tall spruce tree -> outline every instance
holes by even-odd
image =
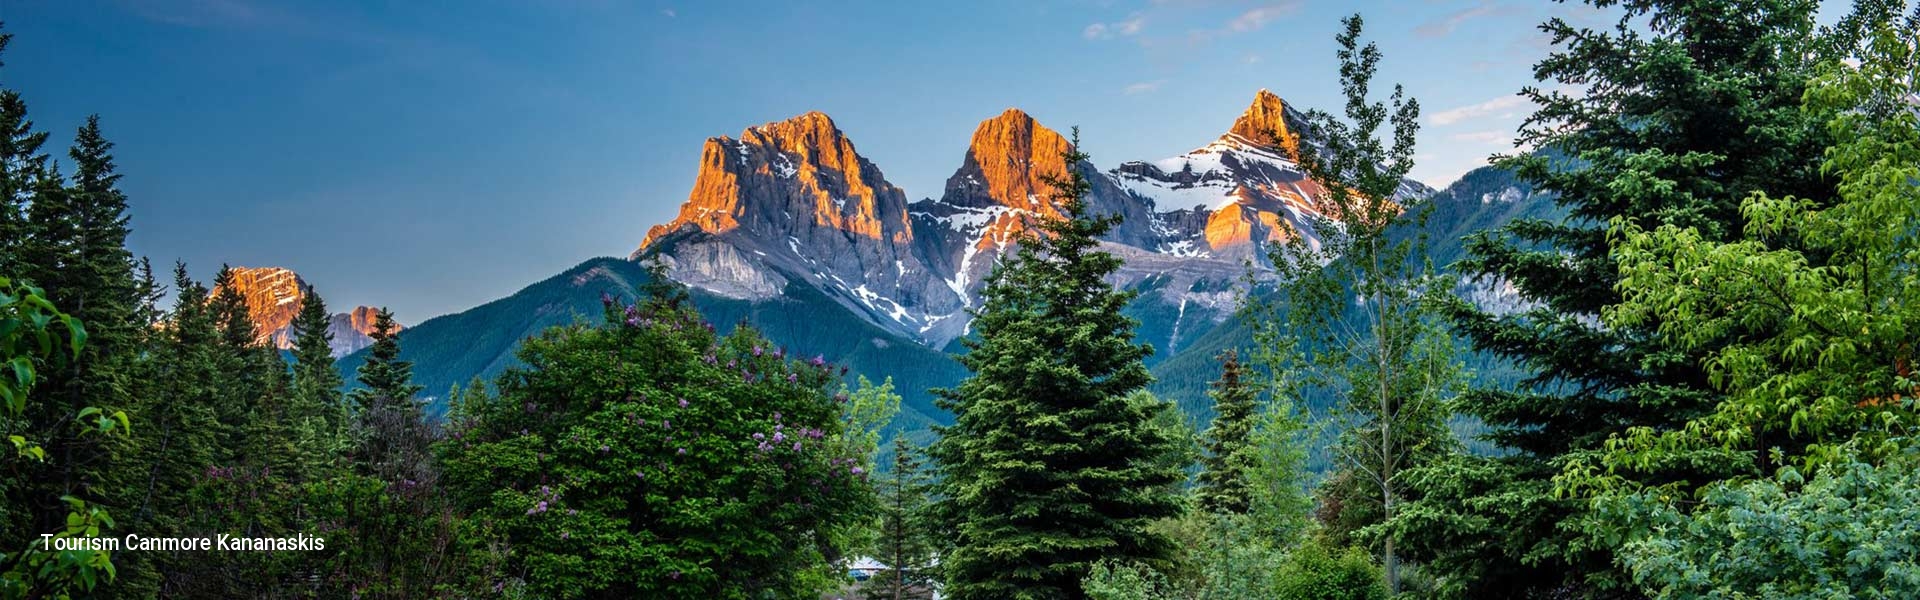
[[[381,405],[410,402],[424,388],[411,383],[412,362],[399,359],[400,349],[397,338],[398,327],[389,309],[381,308],[376,313],[373,332],[370,336],[374,341],[370,348],[367,360],[357,369],[357,380],[362,387],[355,389],[348,395],[360,411],[367,410]]]
[[[1798,0],[1589,1],[1620,14],[1614,28],[1586,29],[1556,18],[1540,26],[1557,48],[1534,68],[1541,85],[1521,93],[1540,106],[1520,132],[1522,143],[1554,152],[1510,158],[1502,163],[1539,190],[1553,194],[1569,216],[1559,221],[1523,220],[1469,238],[1459,270],[1474,277],[1512,283],[1525,311],[1487,311],[1461,300],[1446,310],[1454,326],[1476,349],[1514,362],[1529,374],[1517,389],[1477,389],[1463,395],[1458,407],[1491,428],[1483,438],[1512,451],[1499,457],[1463,457],[1410,478],[1420,491],[1419,520],[1403,524],[1444,591],[1470,597],[1631,597],[1637,595],[1613,558],[1615,525],[1593,517],[1583,500],[1557,488],[1553,478],[1603,452],[1610,437],[1634,427],[1666,432],[1706,413],[1721,401],[1701,360],[1729,341],[1764,333],[1765,322],[1725,328],[1721,337],[1682,350],[1661,339],[1662,318],[1602,326],[1602,313],[1620,302],[1617,239],[1608,234],[1609,221],[1632,218],[1643,227],[1693,228],[1705,242],[1730,242],[1746,237],[1739,202],[1755,193],[1806,198],[1835,198],[1835,179],[1821,172],[1819,159],[1830,139],[1819,119],[1799,110],[1815,64],[1901,10],[1896,2],[1865,2],[1835,30],[1815,26],[1816,3]],[[1770,469],[1765,458],[1700,449],[1614,471],[1617,476],[1652,485],[1683,481],[1691,488],[1730,476]]]
[[[399,358],[400,349],[397,338],[397,326],[389,310],[382,308],[376,313],[372,344],[367,361],[357,369],[357,379],[363,387],[352,390],[349,397],[357,409],[355,431],[357,441],[356,462],[365,473],[389,482],[426,480],[422,471],[430,466],[429,446],[432,441],[417,394],[424,388],[411,382],[412,363]]]
[[[895,438],[893,445],[894,456],[891,470],[876,483],[881,512],[875,558],[888,567],[870,579],[863,588],[863,596],[869,600],[922,600],[932,597],[933,544],[924,522],[931,484],[923,470],[915,448],[902,436]]]
[[[324,472],[323,468],[345,449],[346,408],[341,391],[344,381],[335,365],[332,349],[331,317],[324,301],[317,291],[310,289],[302,301],[302,306],[292,323],[295,339],[291,397],[289,408],[290,417],[294,424],[297,452],[305,459],[307,467],[299,475],[312,478]]]
[[[47,165],[47,156],[40,151],[49,134],[34,130],[24,100],[17,91],[0,87],[0,272],[20,275],[18,255],[23,244],[29,239],[24,210]],[[0,32],[0,56],[4,53],[12,38],[12,34]]]
[[[43,399],[26,418],[30,429],[42,433],[49,459],[43,468],[25,478],[41,500],[33,531],[43,531],[65,519],[67,509],[58,499],[64,495],[93,501],[108,496],[119,439],[83,435],[68,423],[72,414],[89,406],[118,409],[129,405],[133,365],[140,355],[134,321],[138,301],[130,254],[124,249],[127,232],[125,196],[119,191],[110,143],[101,134],[97,118],[91,118],[79,129],[69,154],[76,168],[70,185],[53,168],[34,165],[33,202],[24,226],[28,238],[15,245],[18,267],[45,290],[49,298],[87,326],[90,338],[76,359],[45,370],[36,391]]]
[[[1230,349],[1220,354],[1221,374],[1208,394],[1214,399],[1215,415],[1209,428],[1202,433],[1204,450],[1195,492],[1203,509],[1216,514],[1246,514],[1250,506],[1251,487],[1249,479],[1256,455],[1249,443],[1254,423],[1257,394],[1236,351]]]
[[[1135,322],[1121,313],[1133,294],[1115,290],[1106,278],[1122,264],[1119,258],[1096,250],[1097,238],[1116,224],[1118,217],[1091,215],[1084,199],[1090,190],[1077,132],[1063,159],[1069,171],[1051,180],[1056,190],[1050,198],[1064,217],[1045,221],[989,277],[972,328],[978,334],[960,360],[973,374],[956,388],[939,391],[941,406],[955,413],[955,424],[937,429],[941,437],[929,451],[943,473],[936,510],[954,545],[942,560],[946,594],[960,600],[1082,598],[1081,581],[1101,558],[1163,566],[1171,551],[1170,541],[1146,528],[1150,521],[1178,513],[1179,497],[1164,491],[1183,475],[1160,459],[1168,454],[1166,434],[1149,423],[1168,405],[1132,395],[1152,380],[1142,361],[1152,350],[1131,340]]]

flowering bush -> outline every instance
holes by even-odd
[[[509,545],[511,570],[525,573],[529,589],[556,597],[613,596],[679,598],[800,597],[816,593],[845,543],[844,532],[867,519],[875,504],[868,480],[870,437],[848,434],[842,412],[849,396],[832,393],[839,375],[822,357],[795,360],[744,325],[723,336],[678,302],[659,297],[631,306],[607,298],[603,325],[557,328],[524,343],[520,355],[526,366],[511,370],[498,380],[498,397],[471,396],[450,419],[448,438],[441,446],[450,491]]]

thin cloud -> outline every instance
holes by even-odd
[[[1123,90],[1123,95],[1136,95],[1149,93],[1157,91],[1167,80],[1156,80],[1136,83],[1126,86]]]
[[[1272,3],[1251,9],[1242,13],[1227,24],[1227,30],[1238,33],[1247,33],[1261,30],[1272,22],[1299,9],[1300,3],[1296,1]]]
[[[1116,36],[1133,36],[1139,34],[1146,26],[1146,18],[1138,13],[1134,13],[1128,19],[1112,23],[1095,23],[1087,26],[1082,33],[1083,37],[1090,40],[1110,39]]]
[[[1413,32],[1422,37],[1433,38],[1444,37],[1452,33],[1460,26],[1477,18],[1518,13],[1518,8],[1502,5],[1491,0],[1482,0],[1476,4],[1449,14],[1441,18],[1423,23],[1415,28]]]
[[[668,18],[677,18],[677,12],[673,9],[669,8],[667,9],[662,9],[661,14]]]
[[[1496,98],[1476,104],[1454,108],[1433,114],[1430,118],[1431,122],[1437,125],[1450,125],[1471,119],[1492,115],[1508,116],[1514,111],[1524,107],[1529,103],[1526,98],[1516,95],[1509,95]]]

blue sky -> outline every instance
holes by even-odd
[[[295,3],[276,0],[0,1],[0,17],[15,36],[0,82],[23,93],[40,128],[52,131],[61,152],[85,114],[98,113],[117,150],[132,208],[134,251],[164,265],[183,258],[204,278],[220,264],[293,267],[335,306],[388,305],[408,324],[494,299],[592,256],[628,254],[649,226],[670,218],[687,195],[703,140],[814,109],[826,112],[910,199],[934,196],[960,161],[975,124],[1009,107],[1021,107],[1057,130],[1078,124],[1096,164],[1163,158],[1204,144],[1223,132],[1262,87],[1300,106],[1338,108],[1333,36],[1341,16],[1360,11],[1386,56],[1379,82],[1401,82],[1425,109],[1417,178],[1439,187],[1509,146],[1512,132],[1529,108],[1512,95],[1531,80],[1530,66],[1547,48],[1535,25],[1552,13],[1592,22],[1598,13],[1561,4],[1483,0],[1393,2],[1112,0],[929,2],[625,2],[586,0]]]

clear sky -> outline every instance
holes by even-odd
[[[408,324],[498,298],[592,256],[628,254],[650,226],[672,217],[691,185],[703,139],[816,109],[830,114],[858,148],[913,199],[938,195],[978,122],[1012,106],[1057,129],[1079,124],[1096,164],[1163,158],[1203,145],[1225,131],[1261,87],[1305,107],[1338,108],[1333,36],[1341,16],[1358,11],[1385,54],[1380,83],[1401,82],[1425,109],[1416,177],[1439,188],[1506,148],[1529,105],[1514,97],[1547,47],[1535,25],[1552,13],[1592,21],[1598,14],[1554,3],[1471,0],[1385,2],[1114,0],[903,2],[516,1],[292,2],[277,0],[0,0],[0,18],[14,35],[0,81],[21,92],[60,154],[87,113],[99,113],[113,141],[131,203],[134,251],[166,266],[181,258],[204,278],[221,264],[292,267],[317,287],[337,311],[356,304],[388,305]]]

